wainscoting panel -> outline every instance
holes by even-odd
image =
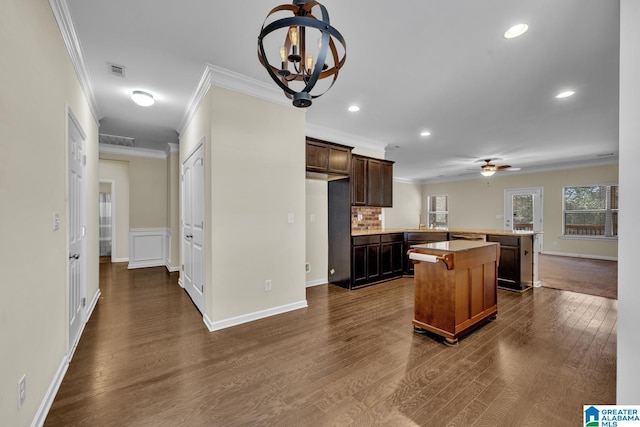
[[[145,230],[130,230],[129,237],[130,253],[128,269],[132,269],[159,266],[165,266],[166,260],[165,253],[166,229]]]

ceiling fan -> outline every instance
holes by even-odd
[[[481,166],[481,175],[487,177],[492,176],[496,172],[508,170],[509,171],[515,171],[520,170],[520,168],[516,168],[509,165],[503,165],[497,166],[491,163],[491,159],[484,159],[485,164]]]

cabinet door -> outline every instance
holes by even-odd
[[[386,207],[392,207],[393,201],[393,164],[384,162],[385,163],[381,163],[381,206]]]
[[[392,277],[394,272],[394,266],[393,262],[394,248],[395,243],[391,242],[392,243],[382,243],[380,251],[380,264],[381,276],[384,278]]]
[[[401,276],[403,273],[404,249],[404,242],[397,242],[393,244],[392,251],[392,271],[394,276]]]
[[[329,146],[328,172],[333,173],[348,175],[350,174],[351,160],[351,153],[350,149],[338,147]]]
[[[376,244],[372,245],[367,245],[367,281],[372,282],[380,279],[381,276],[380,271],[380,244]]]
[[[520,285],[519,252],[519,248],[512,246],[500,246],[500,261],[498,269],[498,277],[500,281],[516,285]]]
[[[382,162],[376,160],[370,159],[368,160],[367,183],[367,205],[377,207],[382,205],[382,183],[381,179],[382,173]]]
[[[367,201],[367,159],[359,156],[353,156],[352,159],[351,190],[351,205],[366,205]]]
[[[367,246],[366,245],[362,246],[353,246],[352,251],[352,282],[354,286],[362,285],[367,283]]]
[[[324,144],[307,141],[306,144],[306,169],[313,171],[327,171],[329,163],[329,150],[328,146]]]

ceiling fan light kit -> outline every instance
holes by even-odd
[[[512,171],[520,170],[520,168],[515,168],[509,165],[503,165],[497,166],[491,163],[491,159],[484,159],[485,164],[481,166],[481,175],[487,177],[493,176],[496,172],[500,171],[509,170],[514,170]]]
[[[258,59],[265,68],[274,82],[280,87],[296,107],[310,107],[313,99],[319,97],[331,88],[337,79],[339,71],[346,61],[346,43],[340,32],[330,25],[329,14],[323,5],[314,0],[294,0],[292,4],[281,5],[272,9],[267,16],[258,37]],[[268,49],[264,49],[267,36],[277,31],[285,37],[281,44],[275,45],[267,43]],[[319,93],[311,93],[318,81],[326,78],[333,78],[327,89]],[[278,45],[278,60],[274,61],[278,66],[272,65],[269,61],[269,56],[274,54],[272,47]],[[280,16],[284,13],[287,17],[272,20],[276,15]],[[288,11],[294,16],[288,16]]]

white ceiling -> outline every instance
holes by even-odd
[[[509,164],[528,172],[541,168],[617,162],[618,135],[619,1],[612,0],[423,0],[414,2],[324,0],[334,26],[344,35],[347,45],[347,60],[334,87],[307,110],[307,124],[334,130],[344,138],[336,142],[354,145],[367,140],[369,148],[395,147],[387,152],[387,158],[396,161],[394,177],[423,182],[476,177],[482,158],[499,158],[496,164]],[[207,63],[274,85],[256,57],[257,36],[270,8],[287,1],[151,0],[67,0],[102,119],[100,133],[136,138],[137,147],[164,149],[166,142],[177,142],[177,130]],[[147,90],[155,95],[157,103],[148,109],[135,105],[128,96],[134,90]],[[511,41],[502,37],[505,30],[517,22],[527,22],[530,31]],[[109,62],[126,66],[126,79],[109,74]],[[571,98],[555,99],[554,95],[567,87],[577,91]],[[348,113],[347,106],[356,103],[362,108],[358,113]],[[418,135],[424,128],[432,132],[428,138]]]

